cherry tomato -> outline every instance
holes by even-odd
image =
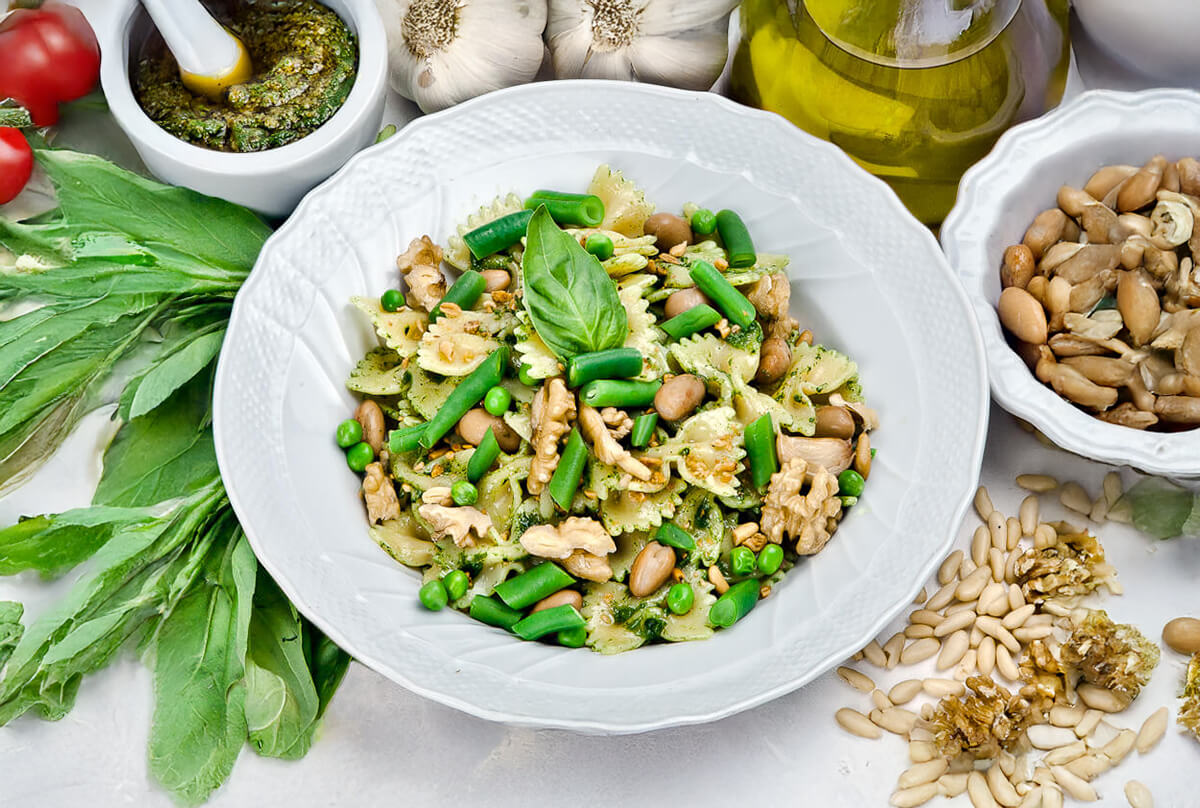
[[[88,93],[95,85],[99,75],[100,55],[98,43],[91,27],[78,9],[56,0],[50,0],[37,9],[18,9],[8,14],[0,24],[0,98],[11,98],[29,111],[35,124],[39,126],[51,125],[58,120],[58,103],[77,99]]]
[[[33,152],[20,130],[9,127],[0,127],[0,205],[9,202],[19,194],[31,176],[33,165]]]

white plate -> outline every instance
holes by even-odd
[[[218,370],[214,408],[218,457],[230,497],[260,559],[301,611],[359,660],[418,693],[476,715],[515,724],[606,733],[634,732],[717,719],[795,689],[859,649],[912,598],[952,539],[978,479],[988,405],[982,349],[971,311],[931,234],[907,214],[895,196],[833,146],[809,137],[774,115],[743,108],[714,95],[614,82],[552,82],[505,90],[415,122],[386,142],[362,154],[310,195],[266,246],[235,307]],[[873,437],[878,452],[866,495],[822,554],[797,567],[748,618],[709,641],[650,647],[613,657],[521,641],[453,611],[428,612],[417,603],[418,574],[396,564],[367,537],[356,475],[349,473],[331,432],[355,405],[342,380],[375,338],[347,298],[396,286],[395,256],[424,232],[443,242],[458,220],[498,193],[548,187],[581,190],[602,161],[640,182],[661,209],[677,210],[688,201],[740,210],[761,250],[792,255],[794,313],[818,338],[858,359],[869,402],[879,409],[883,426]]]
[[[989,155],[967,171],[960,185],[956,204],[940,231],[945,252],[966,288],[980,324],[987,353],[992,392],[1002,407],[1034,425],[1057,445],[1082,456],[1117,465],[1129,464],[1152,474],[1191,477],[1200,474],[1200,430],[1171,433],[1142,431],[1102,422],[1069,403],[1039,381],[1006,342],[995,307],[1000,293],[999,269],[1005,247],[1019,243],[1031,221],[1041,211],[1054,206],[1058,189],[1065,184],[1080,188],[1099,166],[1124,163],[1140,165],[1159,152],[1171,159],[1200,155],[1200,94],[1182,90],[1156,90],[1134,93],[1097,90],[1084,93],[1072,102],[1043,117],[1006,131]]]

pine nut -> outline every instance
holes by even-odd
[[[939,568],[937,578],[940,585],[944,586],[953,581],[956,576],[964,554],[962,550],[955,550],[947,556]]]
[[[949,605],[954,600],[954,592],[957,585],[957,581],[951,581],[940,588],[926,602],[925,607],[935,611],[939,611]]]
[[[977,513],[982,521],[986,523],[990,515],[995,509],[987,489],[981,485],[977,490],[974,499],[974,505]]]
[[[934,705],[927,703],[921,706],[919,715],[924,721],[931,721],[934,714]],[[911,739],[911,732],[910,737]]]
[[[909,741],[917,741],[934,742],[934,735],[929,729],[922,727],[915,727],[909,734]]]
[[[1056,787],[1056,783],[1050,769],[1043,765],[1038,765],[1035,769],[1033,775],[1033,780],[1044,787]]]
[[[987,770],[985,775],[989,789],[996,802],[1007,808],[1016,808],[1019,804],[1021,799],[1008,779],[998,765],[994,765]]]
[[[1124,586],[1114,577],[1108,577],[1103,582],[1104,586],[1108,589],[1109,593],[1115,596],[1120,596],[1124,594]]]
[[[954,674],[956,679],[963,680],[974,675],[977,671],[977,651],[974,649],[969,649],[963,656],[959,665]]]
[[[1087,518],[1096,523],[1101,523],[1107,520],[1108,506],[1107,501],[1102,494],[1093,501],[1092,507]]]
[[[1052,725],[1059,727],[1074,728],[1082,719],[1086,711],[1082,705],[1069,705],[1059,704],[1052,707],[1048,715],[1049,720]]]
[[[890,804],[898,808],[915,808],[926,803],[938,794],[938,787],[936,783],[927,783],[905,789],[899,790],[893,793]]]
[[[1046,493],[1054,490],[1059,484],[1057,479],[1050,475],[1032,474],[1020,474],[1015,479],[1016,484],[1022,489],[1036,493]]]
[[[854,669],[844,666],[839,666],[836,671],[837,675],[844,681],[852,687],[861,692],[868,693],[875,689],[875,684],[869,677]]]
[[[1028,728],[1027,735],[1029,741],[1036,749],[1049,750],[1075,743],[1077,739],[1076,734],[1068,728],[1063,728],[1045,724],[1038,724]]]
[[[969,774],[966,772],[956,772],[943,775],[938,779],[939,794],[946,797],[951,798],[959,796],[966,791]]]
[[[871,692],[870,697],[875,709],[882,710],[891,708],[893,704],[883,691],[878,689],[876,689]]]
[[[1058,540],[1058,534],[1054,527],[1046,523],[1042,523],[1035,529],[1034,536],[1034,547],[1037,549],[1043,549],[1056,545]]]
[[[1102,485],[1103,494],[1110,509],[1121,497],[1123,493],[1123,487],[1121,477],[1118,472],[1112,471],[1105,475]]]
[[[972,539],[970,549],[972,561],[978,566],[982,566],[986,562],[987,556],[987,552],[990,547],[990,533],[986,525],[980,525],[975,530]]]
[[[1087,782],[1061,766],[1050,767],[1056,781],[1068,795],[1082,802],[1091,802],[1097,800],[1098,796],[1094,788]]]
[[[1106,721],[1102,720],[1091,734],[1086,738],[1086,742],[1090,749],[1099,750],[1118,737],[1120,730],[1116,727]]]
[[[1016,564],[1024,553],[1019,547],[1008,554],[1005,565],[1005,576],[1004,581],[1015,587],[1016,569]],[[1023,595],[1021,599],[1024,603]]]
[[[921,605],[925,603],[928,597],[928,593],[926,587],[923,586],[918,592],[913,601],[913,605]]]
[[[944,637],[958,631],[968,628],[974,624],[977,615],[971,611],[961,611],[947,617],[933,629],[933,635],[939,638]]]
[[[1078,686],[1076,691],[1083,703],[1090,708],[1109,713],[1121,712],[1128,707],[1128,700],[1104,688],[1085,683]]]
[[[989,552],[989,564],[993,581],[1003,583],[1005,574],[1005,565],[1007,557],[1004,551],[993,547]]]
[[[1138,734],[1130,729],[1122,729],[1118,735],[1101,749],[1100,753],[1115,765],[1119,764],[1134,748]]]
[[[898,788],[905,789],[928,783],[935,783],[941,775],[945,773],[948,767],[948,761],[944,758],[939,758],[930,761],[916,764],[904,771],[898,778]]]
[[[1010,681],[1015,682],[1019,681],[1021,677],[1020,671],[1008,649],[1003,644],[996,647],[996,668],[1002,676]]]
[[[1077,482],[1071,481],[1064,484],[1059,493],[1060,502],[1069,509],[1084,515],[1091,513],[1092,501],[1086,490]]]
[[[1012,631],[1023,626],[1028,618],[1032,617],[1036,609],[1036,604],[1025,604],[1010,611],[1001,621],[1003,626],[1008,630]]]
[[[977,626],[973,626],[972,631],[971,629],[969,643],[972,648],[978,648],[982,641],[985,635],[983,633]]]
[[[861,713],[850,708],[841,708],[835,714],[835,718],[838,724],[850,734],[869,739],[878,739],[882,734],[879,728]]]
[[[1011,632],[1014,638],[1021,643],[1029,643],[1035,640],[1044,639],[1053,633],[1053,628],[1050,626],[1030,626],[1026,625]]]
[[[885,668],[887,660],[885,655],[878,641],[874,640],[862,649],[862,654],[867,661],[879,668]]]
[[[1064,803],[1062,791],[1059,788],[1050,786],[1043,786],[1042,801],[1042,808],[1063,808]]]
[[[1001,749],[996,758],[996,763],[1006,778],[1011,778],[1015,771],[1016,765],[1016,760],[1014,755],[1006,750]]]
[[[1019,806],[1019,808],[1042,808],[1042,795],[1043,791],[1041,786],[1035,786],[1028,791]]]
[[[939,678],[927,678],[922,681],[922,686],[925,692],[929,695],[939,699],[948,696],[961,696],[965,691],[965,686],[961,683],[951,679]]]
[[[1023,499],[1019,508],[1019,522],[1023,536],[1032,536],[1037,527],[1039,519],[1039,498],[1035,495],[1029,495]]]
[[[959,580],[964,580],[972,574],[978,567],[969,557],[963,557],[960,563],[958,574]]]
[[[930,658],[937,654],[940,648],[940,644],[936,639],[930,638],[926,638],[915,641],[907,646],[901,654],[901,662],[906,665],[912,665]]]
[[[978,613],[994,617],[1001,617],[1009,611],[1008,593],[1007,588],[1002,582],[994,581],[980,594]],[[1003,579],[1003,569],[1000,569],[1000,578]],[[1003,559],[999,560],[1003,563]]]
[[[886,666],[888,670],[894,669],[900,661],[902,651],[904,646],[905,638],[902,632],[898,632],[891,637],[886,642],[883,647],[884,652],[887,658],[887,664]]]
[[[994,511],[989,516],[987,521],[991,542],[992,548],[1004,551],[1007,547],[1007,528],[1005,518],[999,511]]]
[[[977,600],[973,600],[965,602],[958,603],[945,609],[944,614],[948,617],[963,611],[969,611],[973,613],[977,607]]]
[[[1009,517],[1006,522],[1007,535],[1005,551],[1011,551],[1016,549],[1022,536],[1020,521],[1014,517]]]
[[[913,639],[921,639],[935,636],[934,630],[931,626],[922,624],[915,624],[907,626],[904,630],[904,634],[906,638]]]
[[[1132,524],[1132,509],[1130,504],[1123,500],[1119,500],[1110,506],[1107,518],[1110,522],[1117,522],[1127,524]]]
[[[1138,752],[1143,755],[1149,752],[1164,736],[1167,726],[1169,716],[1167,707],[1161,707],[1147,718],[1137,733],[1135,745]]]
[[[1063,746],[1059,747],[1050,751],[1044,756],[1043,761],[1046,765],[1065,765],[1087,753],[1087,744],[1082,740],[1078,740]]]
[[[1074,729],[1076,736],[1080,738],[1085,738],[1093,732],[1099,724],[1105,714],[1099,710],[1089,709]]]
[[[935,627],[943,621],[943,616],[934,611],[927,609],[920,609],[909,614],[909,622],[915,624],[922,624]]]
[[[1112,767],[1112,763],[1103,755],[1083,755],[1063,767],[1081,779],[1089,782]]]
[[[986,635],[977,650],[977,666],[981,675],[990,677],[995,667],[995,654],[996,644],[994,638]]]
[[[911,701],[922,691],[922,685],[921,680],[915,679],[909,679],[901,682],[892,687],[888,693],[889,700],[895,705],[902,705]]]
[[[984,774],[978,770],[970,772],[968,776],[967,785],[967,793],[974,808],[997,808],[997,804],[991,792]]]
[[[1020,654],[1021,645],[1010,631],[1006,629],[998,618],[990,616],[981,616],[976,621],[975,625],[986,634],[1005,646],[1012,653]]]
[[[967,578],[961,581],[955,591],[956,598],[960,601],[965,602],[977,599],[983,589],[989,581],[991,576],[991,571],[989,567],[981,566],[969,574]]]
[[[938,757],[936,746],[932,741],[912,741],[909,745],[909,754],[910,760],[914,763],[922,763],[930,761]]]
[[[871,721],[880,727],[897,735],[905,736],[913,727],[918,719],[916,714],[902,708],[893,707],[883,710],[872,710],[869,716]]]
[[[1153,797],[1149,789],[1139,781],[1131,780],[1124,785],[1124,792],[1127,800],[1131,808],[1153,808],[1154,804]]]
[[[1024,627],[1052,626],[1054,621],[1053,616],[1048,614],[1036,614],[1025,621]]]

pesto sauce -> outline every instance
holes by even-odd
[[[248,82],[230,87],[220,103],[192,93],[183,85],[175,59],[157,35],[149,43],[135,70],[134,92],[146,114],[168,133],[195,145],[226,152],[253,152],[276,148],[305,137],[329,119],[344,104],[356,77],[358,52],[355,36],[336,13],[313,0],[247,0],[211,9],[216,18],[243,41],[254,63],[254,77]]]

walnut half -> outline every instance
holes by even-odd
[[[612,577],[612,571],[606,556],[615,551],[616,547],[612,537],[599,522],[592,518],[570,517],[558,525],[539,525],[531,527],[523,533],[519,540],[523,548],[532,555],[562,561],[567,570],[576,576],[594,581],[605,581]]]
[[[829,540],[843,509],[838,494],[838,479],[823,468],[798,457],[793,457],[785,462],[780,471],[772,476],[762,510],[761,530],[772,542],[780,543],[785,536],[795,541],[797,554],[808,555],[818,553]],[[806,482],[811,473],[811,483]]]
[[[529,492],[535,495],[540,494],[551,478],[559,460],[559,443],[569,430],[576,413],[575,397],[561,378],[555,377],[544,383],[535,395],[531,410],[531,422],[535,455],[531,463],[527,486]]]
[[[450,507],[432,504],[423,504],[418,509],[418,514],[432,525],[435,538],[451,537],[457,547],[470,547],[475,545],[475,538],[483,539],[492,528],[491,518],[472,506]]]
[[[579,421],[584,437],[592,443],[598,459],[603,463],[617,467],[639,480],[646,481],[652,479],[650,469],[619,444],[613,437],[600,412],[585,404],[581,404],[579,411]]]
[[[442,249],[425,235],[418,239],[413,239],[405,253],[397,257],[397,265],[408,287],[406,298],[409,305],[430,312],[441,300],[447,291],[446,280],[441,271]]]
[[[362,494],[367,508],[369,523],[376,524],[386,520],[398,518],[400,511],[399,504],[394,485],[384,471],[381,463],[375,462],[366,466],[362,487]]]

